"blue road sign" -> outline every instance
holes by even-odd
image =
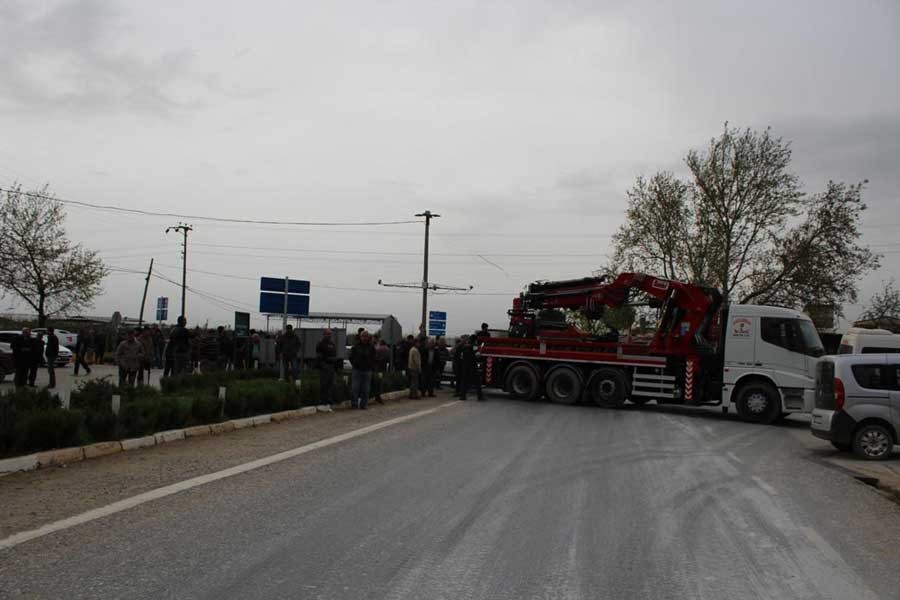
[[[447,321],[447,313],[443,311],[429,311],[429,321]]]
[[[447,313],[444,311],[429,311],[428,331],[430,335],[439,336],[445,336],[446,334]]]
[[[285,292],[285,278],[262,277],[260,284],[260,291],[283,293]],[[288,279],[288,294],[299,294],[310,295],[310,282],[305,280],[300,280]]]
[[[433,332],[438,330],[442,331],[446,331],[446,321],[429,321],[428,330]]]
[[[156,320],[161,322],[166,321],[168,316],[168,312],[167,308],[156,308]]]
[[[271,314],[284,314],[284,308],[285,294],[281,293],[261,292],[260,297],[259,312]],[[309,303],[310,297],[305,295],[287,294],[287,314],[291,316],[308,316],[309,312]]]

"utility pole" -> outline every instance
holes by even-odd
[[[421,331],[427,333],[427,303],[429,282],[428,275],[429,251],[429,243],[430,223],[431,219],[440,217],[440,215],[431,213],[430,209],[416,215],[418,217],[425,217],[424,265],[423,268],[422,291],[422,302]]]
[[[183,262],[182,287],[181,300],[181,316],[186,317],[186,284],[187,246],[188,232],[193,230],[191,225],[180,223],[178,225],[166,228],[166,234],[170,231],[183,232],[183,238],[182,248]]]
[[[150,264],[145,282],[145,285],[142,298],[139,316],[139,320],[138,327],[142,325],[146,299],[149,285],[149,282],[152,275],[152,271],[154,259],[151,258]]]

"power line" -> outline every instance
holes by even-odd
[[[242,219],[173,213],[150,211],[140,209],[98,204],[61,198],[38,193],[0,188],[0,192],[15,193],[31,197],[60,202],[64,204],[99,210],[136,214],[144,216],[175,218],[216,222],[242,224],[303,226],[376,226],[406,224],[420,223],[420,220],[379,221],[359,222],[306,222]]]

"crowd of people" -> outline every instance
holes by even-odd
[[[478,399],[482,401],[481,379],[476,350],[479,338],[490,337],[487,324],[482,324],[482,328],[474,334],[460,337],[451,349],[443,337],[409,336],[393,347],[364,328],[359,329],[348,355],[350,366],[351,407],[366,410],[370,393],[380,403],[383,377],[390,371],[403,372],[408,379],[410,398],[434,397],[436,390],[441,389],[446,366],[451,363],[454,395],[464,400],[473,387]],[[187,329],[185,317],[180,317],[167,336],[157,324],[120,330],[114,353],[120,387],[149,385],[151,369],[162,369],[164,377],[200,372],[204,373],[259,367],[261,341],[265,335],[251,329],[249,337],[237,337],[221,326],[214,330]],[[54,362],[59,352],[59,342],[52,327],[48,327],[46,339],[42,335],[34,336],[28,327],[12,343],[16,387],[34,386],[38,369],[46,355],[50,389],[56,386]],[[335,400],[335,377],[343,365],[331,329],[326,329],[316,347],[315,367],[319,372],[321,405],[331,406]],[[303,355],[302,339],[290,324],[275,338],[275,359],[286,379],[292,382],[299,376]],[[89,327],[79,332],[75,349],[74,375],[78,377],[80,368],[90,375],[89,356],[101,354],[102,337]]]

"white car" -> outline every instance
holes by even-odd
[[[61,344],[60,345],[58,354],[54,363],[56,367],[66,367],[72,359],[73,355],[73,352]],[[21,331],[0,331],[0,342],[9,344],[21,335]],[[46,357],[42,357],[41,366],[46,365]],[[33,337],[37,337],[33,329]]]
[[[55,334],[59,341],[62,348],[64,346],[74,351],[78,340],[78,334],[65,330],[55,329]],[[45,328],[36,328],[32,330],[33,335],[42,334],[46,337],[47,332]]]

